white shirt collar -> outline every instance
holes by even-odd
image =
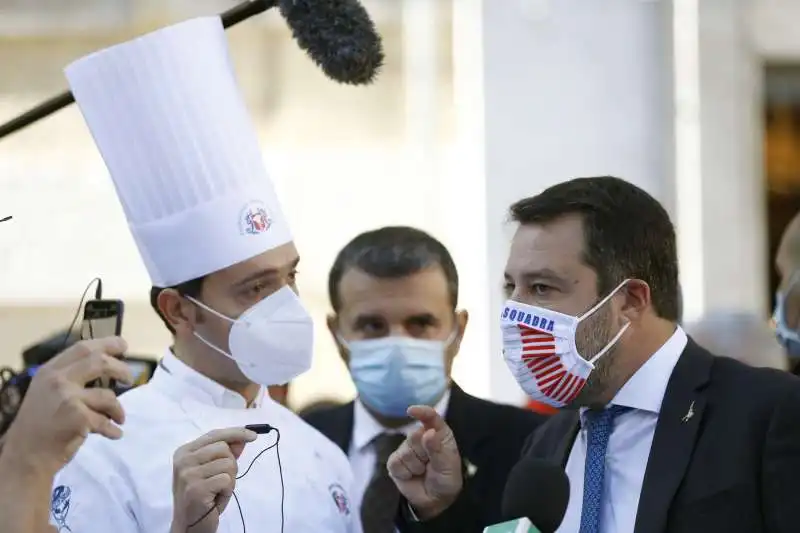
[[[678,326],[673,334],[636,372],[617,393],[611,403],[656,414],[660,414],[660,409],[672,372],[687,344],[688,339],[682,327]]]
[[[245,398],[238,393],[228,389],[192,368],[176,357],[169,348],[159,363],[154,380],[158,382],[164,380],[170,381],[167,385],[177,393],[188,396],[198,402],[222,408],[233,409],[259,408],[265,401],[269,401],[269,397],[266,393],[266,388],[262,387],[257,396],[255,401],[248,406]]]
[[[379,435],[383,433],[401,433],[407,435],[418,427],[418,422],[412,422],[404,426],[397,428],[385,428],[364,406],[360,399],[356,398],[354,402],[354,411],[353,434],[352,446],[355,450],[360,451],[374,440]],[[447,407],[449,403],[450,395],[449,387],[434,407],[437,412],[442,417],[446,416]]]

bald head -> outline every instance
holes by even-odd
[[[787,359],[768,322],[752,314],[743,312],[716,312],[706,315],[701,319],[685,327],[688,334],[699,344],[716,355],[726,356],[755,367],[768,367],[787,370],[788,366]]]

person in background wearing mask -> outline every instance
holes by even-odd
[[[306,416],[308,421],[347,452],[355,477],[354,501],[359,503],[365,533],[390,533],[400,496],[386,470],[386,459],[415,427],[406,412],[411,405],[421,404],[431,406],[448,421],[460,446],[466,478],[466,489],[476,502],[475,512],[488,522],[499,520],[502,490],[509,471],[519,454],[525,439],[543,420],[540,416],[515,407],[496,404],[470,396],[451,380],[451,370],[467,325],[468,312],[458,309],[458,274],[450,254],[440,242],[423,231],[409,227],[385,227],[358,235],[339,252],[329,274],[329,297],[334,312],[328,319],[329,327],[359,394],[355,401],[327,411],[318,411]]]
[[[62,531],[78,533],[118,533],[246,531],[360,533],[360,522],[349,508],[352,474],[345,454],[289,410],[271,400],[265,388],[289,382],[311,366],[313,341],[312,320],[297,296],[296,279],[299,256],[271,181],[264,168],[258,138],[236,83],[220,18],[206,17],[184,22],[79,59],[65,69],[72,92],[109,170],[131,230],[153,284],[151,303],[174,335],[173,349],[167,350],[150,382],[120,396],[126,415],[126,434],[117,442],[92,437],[56,478],[52,499],[52,522]],[[250,432],[245,425],[262,424],[263,433]]]
[[[773,368],[785,371],[788,367],[787,358],[772,329],[767,321],[752,313],[742,312],[728,312],[718,311],[707,314],[699,320],[686,325],[686,331],[694,341],[704,348],[715,354],[723,354],[751,366]]]
[[[3,533],[53,533],[53,529],[49,524],[51,490],[54,476],[71,459],[91,432],[100,438],[116,440],[122,437],[122,430],[117,424],[124,424],[124,411],[112,391],[98,388],[86,388],[86,384],[98,378],[108,378],[131,384],[133,377],[124,361],[119,359],[127,348],[125,341],[116,337],[78,342],[44,364],[33,378],[13,422],[0,441],[0,521]]]
[[[548,419],[530,438],[523,455],[563,465],[569,480],[570,493],[565,515],[557,533],[640,533],[751,532],[796,533],[800,486],[800,379],[787,373],[768,368],[753,368],[727,357],[716,357],[692,341],[676,323],[679,319],[678,266],[674,228],[664,208],[645,191],[616,177],[593,177],[562,182],[511,206],[511,217],[518,223],[505,269],[507,301],[499,311],[504,359],[520,385],[531,397],[563,409]],[[462,489],[459,446],[446,422],[428,407],[414,407],[411,412],[424,423],[389,459],[388,470],[411,506],[400,504],[399,524],[405,532],[480,532],[484,526]]]
[[[776,297],[776,304],[773,316],[775,330],[778,340],[784,348],[789,358],[790,369],[795,375],[800,375],[800,213],[794,217],[785,230],[781,239],[775,260],[776,269],[780,277],[780,282]]]

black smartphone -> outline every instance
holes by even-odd
[[[88,340],[121,335],[124,306],[122,300],[90,300],[85,304],[81,329],[81,340]],[[88,384],[87,387],[100,387],[112,389],[116,388],[115,379],[101,378]]]

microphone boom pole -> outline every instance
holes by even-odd
[[[45,101],[0,126],[0,139],[18,131],[74,103],[75,99],[70,91],[66,91]],[[226,29],[263,12],[277,5],[278,0],[247,0],[224,12],[220,16],[224,28]]]

